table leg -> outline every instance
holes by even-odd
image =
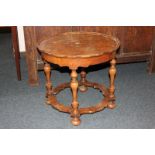
[[[115,108],[116,104],[115,103],[115,97],[114,93],[115,89],[114,82],[116,74],[116,60],[114,59],[112,59],[110,63],[111,65],[109,70],[110,80],[110,85],[109,92],[110,94],[109,95],[110,101],[108,105],[108,108],[112,109]]]
[[[83,84],[87,81],[86,80],[86,73],[83,68],[80,74],[81,78],[80,82],[82,83],[82,84],[79,88],[80,91],[82,92],[86,92],[88,88],[88,87]]]
[[[17,27],[16,26],[12,26],[11,29],[12,39],[13,51],[15,59],[16,68],[17,76],[18,80],[21,80],[21,76],[20,63],[20,55],[18,41],[18,36]]]
[[[46,103],[49,104],[50,104],[49,98],[51,95],[52,85],[50,77],[51,79],[51,68],[50,64],[46,63],[45,62],[44,69],[46,80],[46,99],[47,97]]]
[[[72,100],[72,109],[71,116],[73,117],[71,121],[73,125],[79,125],[80,123],[80,117],[79,119],[80,115],[79,110],[78,108],[79,104],[77,100],[77,96],[78,86],[77,74],[76,70],[72,70],[71,75],[71,81],[70,85],[72,92],[73,97]]]

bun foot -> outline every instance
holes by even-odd
[[[114,109],[116,106],[116,104],[112,102],[110,102],[107,106],[107,108],[112,109]]]
[[[86,92],[88,89],[89,88],[83,85],[82,84],[79,88],[80,92]]]
[[[79,118],[73,118],[71,121],[71,123],[75,126],[81,125],[80,124],[81,122]]]

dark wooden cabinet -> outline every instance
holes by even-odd
[[[119,38],[121,43],[121,46],[117,53],[117,62],[119,63],[123,63],[141,61],[147,61],[148,63],[148,69],[149,73],[155,72],[155,27],[143,26],[40,26],[42,27],[35,26],[33,27],[24,27],[25,36],[26,48],[26,55],[28,67],[29,77],[29,83],[32,85],[37,85],[38,83],[38,70],[42,69],[43,63],[37,51],[36,47],[40,42],[53,36],[64,32],[71,31],[91,31],[98,32],[115,36]]]

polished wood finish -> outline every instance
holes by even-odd
[[[87,82],[86,77],[86,73],[83,67],[80,74],[81,80],[80,81],[82,85],[79,87],[79,90],[82,92],[86,92],[88,88],[88,87],[83,84]]]
[[[114,81],[116,74],[116,69],[115,64],[116,66],[116,62],[115,58],[113,58],[110,63],[111,65],[110,70],[109,68],[110,82],[109,93],[110,95],[109,96],[111,100],[110,104],[108,104],[108,107],[112,109],[115,108],[115,104],[114,100],[115,100],[114,92],[115,90]]]
[[[47,40],[43,41],[38,47],[40,51],[49,55],[50,55],[61,58],[61,57],[70,58],[78,58],[93,57],[98,56],[109,53],[114,51],[118,48],[117,39],[113,38],[111,40],[111,36],[100,34],[102,33],[90,32],[92,33],[86,32],[66,32],[68,33],[64,33],[61,35],[55,36],[54,38]]]
[[[51,94],[52,88],[52,84],[50,78],[51,80],[51,67],[49,63],[48,65],[47,61],[44,66],[44,70],[46,79],[46,95],[47,99],[46,103],[49,104],[50,104],[50,102],[49,98]]]
[[[132,62],[145,61],[149,62],[148,69],[150,73],[155,72],[155,60],[154,51],[152,47],[154,47],[153,41],[155,37],[155,32],[154,34],[155,27],[143,26],[49,26],[44,26],[40,27],[34,26],[36,27],[26,27],[24,28],[26,40],[27,61],[28,65],[29,79],[29,83],[32,85],[38,84],[38,77],[37,70],[43,69],[43,62],[40,57],[38,53],[37,55],[36,48],[38,44],[40,44],[41,41],[46,40],[55,36],[61,33],[70,31],[77,32],[91,32],[97,32],[105,34],[110,35],[116,36],[121,42],[121,45],[116,55],[117,59],[117,63],[125,63]]]
[[[92,32],[67,32],[56,36],[51,39],[46,40],[42,42],[38,46],[38,50],[40,53],[42,58],[45,63],[44,68],[46,79],[46,90],[47,104],[51,104],[54,108],[60,111],[70,113],[71,117],[72,117],[71,122],[74,125],[79,125],[81,121],[80,119],[80,115],[89,113],[94,113],[102,110],[107,107],[111,109],[115,107],[115,98],[114,93],[115,89],[114,84],[114,80],[116,73],[116,67],[115,69],[116,62],[115,58],[116,52],[120,45],[120,43],[118,39],[109,35],[104,35],[100,33]],[[111,66],[109,71],[110,77],[110,85],[108,89],[102,84],[91,82],[86,80],[86,73],[84,70],[85,67],[92,65],[98,64],[109,61],[111,60]],[[79,108],[78,97],[78,89],[85,93],[88,87],[92,87],[101,91],[104,97],[103,100],[94,106],[90,107],[83,108]],[[70,83],[64,83],[60,85],[53,89],[50,79],[50,73],[51,69],[49,63],[53,63],[58,65],[62,67],[68,67],[71,71],[71,79]],[[66,106],[61,103],[57,100],[56,96],[59,92],[66,88],[70,88],[72,92],[72,101],[71,106]],[[80,74],[82,76],[79,82],[77,78],[78,76],[77,69],[82,66],[82,70]]]
[[[71,121],[73,125],[79,125],[80,123],[80,118],[79,120],[80,115],[78,107],[79,107],[79,104],[77,99],[78,95],[77,96],[78,86],[78,82],[77,78],[78,74],[77,75],[76,69],[72,69],[71,76],[71,81],[70,85],[72,92],[72,97],[73,95],[72,100],[72,108],[71,115],[73,118]]]

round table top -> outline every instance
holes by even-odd
[[[114,37],[108,35],[100,34],[102,33],[90,32],[68,32],[55,36],[50,39],[44,41],[40,43],[40,44],[38,47],[39,51],[44,53],[50,55],[57,57],[64,58],[64,57],[69,58],[85,58],[90,57],[99,56],[113,52],[117,50],[120,44],[118,39]]]

